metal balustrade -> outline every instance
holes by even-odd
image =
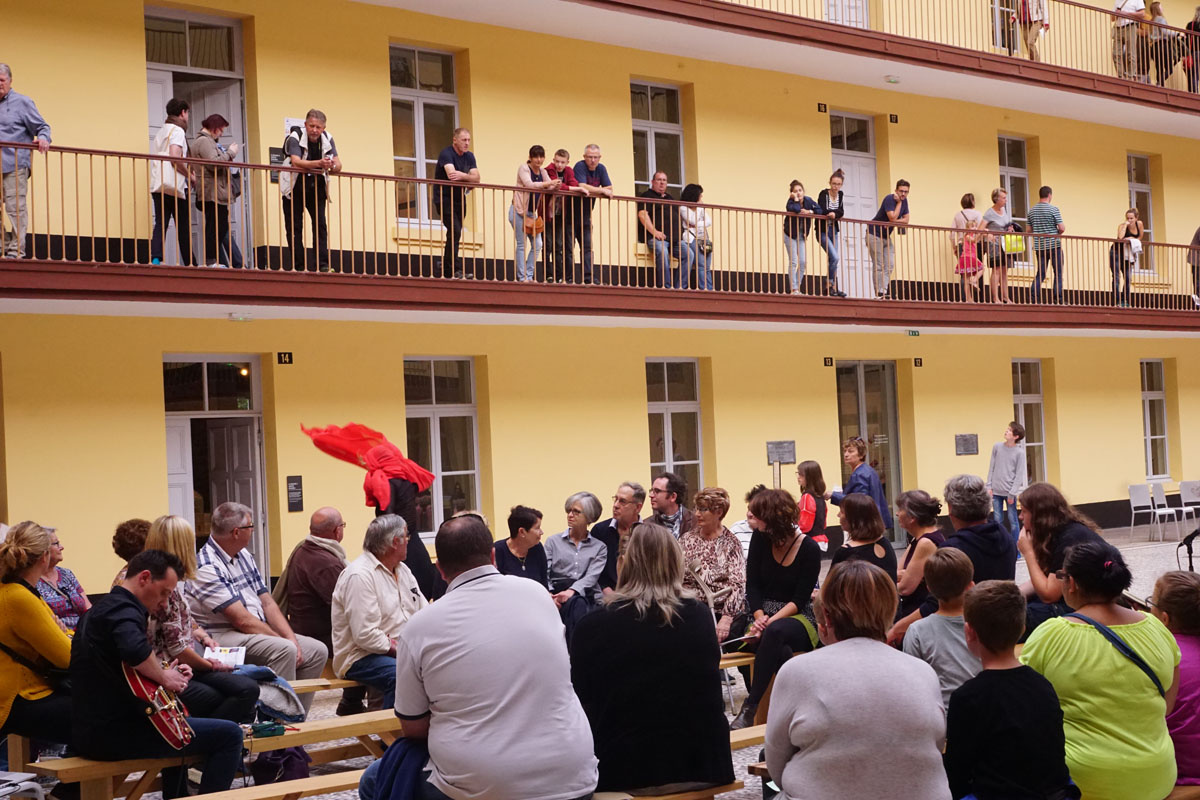
[[[615,197],[593,199],[561,191],[529,193],[538,212],[535,234],[525,233],[525,220],[512,214],[515,187],[464,184],[344,172],[327,176],[268,165],[164,159],[191,176],[189,198],[166,198],[184,224],[186,247],[180,248],[174,223],[162,238],[165,266],[241,266],[248,269],[327,271],[371,279],[452,278],[497,282],[586,283],[664,292],[796,294],[827,297],[837,290],[851,297],[885,301],[1042,303],[1076,307],[1154,309],[1200,314],[1200,248],[1147,242],[1139,255],[1128,242],[1102,238],[973,232],[964,246],[979,255],[983,267],[971,278],[957,273],[963,232],[947,228],[842,219],[836,241],[838,269],[818,234],[823,223],[778,211]],[[26,257],[41,261],[149,265],[155,212],[150,190],[151,165],[164,157],[55,147],[46,155],[34,154],[27,198]],[[282,172],[298,180],[292,202],[317,201],[313,187],[327,180],[327,235],[315,239],[308,211],[290,246],[279,181]],[[803,241],[804,269],[792,262],[784,238],[785,218],[808,229]],[[709,217],[708,236],[684,242],[680,213],[695,217],[702,210]],[[1058,290],[1051,257],[1037,293],[1040,248],[1062,249],[1062,287]],[[196,209],[195,202],[217,187],[238,196],[230,204]],[[445,260],[445,240],[457,214],[463,225],[457,259]],[[667,237],[659,246],[638,218],[645,211]],[[0,231],[0,250],[13,243],[10,219]],[[533,257],[516,258],[518,236]],[[1007,298],[997,280],[1007,277]]]

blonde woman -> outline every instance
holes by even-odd
[[[728,731],[723,711],[718,667],[720,652],[710,610],[683,587],[683,550],[666,527],[642,522],[633,528],[617,588],[605,598],[599,609],[581,620],[570,646],[572,683],[589,720],[599,764],[598,791],[639,790],[634,794],[668,794],[730,783],[734,780]],[[635,671],[628,668],[635,662],[641,665]]]
[[[192,668],[192,678],[180,696],[193,716],[228,720],[239,723],[251,721],[259,694],[257,682],[247,677],[233,674],[228,667],[219,661],[206,659],[194,648],[193,641],[205,647],[217,647],[216,641],[194,624],[182,591],[182,581],[194,578],[196,569],[196,544],[194,532],[185,518],[165,514],[154,521],[147,536],[145,550],[162,550],[178,557],[183,564],[185,573],[162,609],[152,612],[148,633],[153,649],[164,661],[177,661]]]
[[[48,569],[52,556],[53,534],[36,523],[27,521],[12,526],[0,546],[0,663],[0,736],[11,734],[57,743],[67,743],[71,737],[71,697],[65,692],[56,691],[47,679],[46,668],[66,669],[69,665],[71,642],[56,620],[55,616],[33,587]]]

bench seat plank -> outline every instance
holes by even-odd
[[[765,734],[766,724],[747,727],[739,730],[729,732],[730,736],[731,750],[735,750],[758,745],[762,745],[765,741]]]
[[[315,776],[307,778],[246,787],[205,795],[206,800],[292,800],[300,798],[356,789],[365,770],[358,769]]]
[[[744,782],[736,781],[730,784],[692,791],[656,796],[638,796],[636,800],[711,800],[719,795],[744,789]],[[598,792],[593,795],[594,800],[635,800],[633,796],[623,792]]]

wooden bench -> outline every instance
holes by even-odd
[[[1200,785],[1177,785],[1173,791],[1164,800],[1200,800]]]
[[[693,791],[654,796],[638,796],[638,800],[711,800],[719,795],[740,790],[745,786],[740,780],[730,784]],[[593,795],[594,800],[634,800],[634,796],[623,792],[598,792]]]
[[[762,724],[748,727],[730,732],[730,739],[731,751],[753,746],[761,746],[765,741],[765,735],[766,725]]]
[[[755,653],[748,653],[739,652],[737,653],[726,653],[721,656],[719,664],[719,668],[723,670],[743,666],[748,666],[752,668],[755,660]]]
[[[205,795],[206,800],[298,800],[303,797],[307,797],[357,789],[360,780],[366,769],[357,769],[301,779],[251,786]]]
[[[375,735],[390,743],[401,733],[401,723],[391,709],[350,716],[303,722],[297,724],[280,736],[245,739],[245,747],[252,754],[349,738],[358,739],[356,743],[333,746],[309,752],[314,764],[321,764],[367,755],[378,757],[382,754],[382,748]],[[160,770],[180,763],[180,757],[161,759],[133,759],[118,761],[98,761],[74,757],[37,762],[29,765],[23,770],[54,778],[67,783],[80,782],[81,800],[111,800],[117,796],[137,800],[146,792],[151,790]],[[193,764],[199,757],[183,759]],[[144,773],[130,780],[133,773]]]
[[[304,694],[327,690],[352,688],[360,685],[357,681],[346,679],[320,677],[320,678],[296,680],[289,683],[296,694]]]

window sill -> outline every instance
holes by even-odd
[[[431,246],[443,247],[445,240],[446,227],[439,221],[426,221],[403,219],[398,219],[391,233],[392,240],[399,245],[412,247]],[[474,231],[464,227],[459,246],[460,251],[477,252],[482,251],[483,243]]]

